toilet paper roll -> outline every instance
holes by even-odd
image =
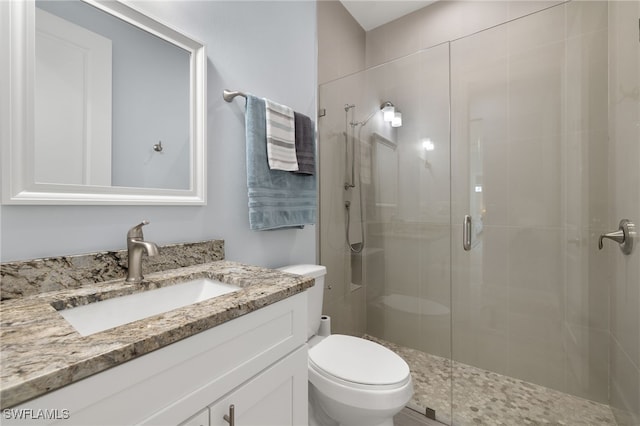
[[[329,316],[323,315],[321,317],[319,330],[318,331],[318,336],[320,336],[325,337],[330,335],[331,333],[331,319]]]

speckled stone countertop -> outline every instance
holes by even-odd
[[[118,250],[76,255],[64,256],[9,262],[0,264],[0,300],[14,299],[52,291],[71,289],[125,277],[128,263],[128,250]],[[170,244],[160,246],[158,255],[149,258],[145,253],[142,257],[142,269],[144,273],[155,272],[211,262],[224,259],[224,240],[209,240],[199,242]]]
[[[313,280],[273,270],[226,261],[217,261],[147,274],[142,283],[134,284],[117,279],[70,289],[51,291],[1,302],[0,339],[0,408],[11,407],[155,350],[303,291],[313,285]],[[239,286],[241,290],[148,318],[83,337],[59,314],[58,310],[203,277],[207,277]]]

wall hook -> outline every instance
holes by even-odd
[[[153,149],[157,152],[162,152],[163,150],[162,143],[160,140],[158,143],[153,145]]]

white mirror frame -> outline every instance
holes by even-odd
[[[189,190],[181,190],[48,184],[34,182],[33,163],[24,161],[33,156],[34,119],[35,7],[34,0],[0,1],[0,114],[0,145],[2,156],[2,204],[131,205],[206,205],[206,71],[207,61],[205,45],[161,23],[126,4],[111,0],[81,0],[186,50],[191,54],[190,73],[190,85],[191,181]]]

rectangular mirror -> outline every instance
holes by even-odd
[[[11,85],[2,84],[3,103],[11,117],[2,117],[11,132],[2,132],[2,201],[7,204],[205,204],[205,169],[206,53],[202,44],[129,6],[115,1],[68,0],[64,1],[41,1],[3,2],[0,6],[2,17],[2,36],[9,61],[2,62],[2,75]]]

